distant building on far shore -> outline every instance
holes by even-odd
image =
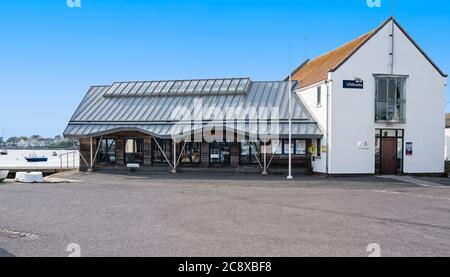
[[[59,135],[52,138],[44,138],[37,135],[29,137],[21,136],[23,137],[11,137],[6,140],[4,138],[0,143],[0,148],[13,149],[69,149],[76,148],[77,145],[72,140],[63,138]]]

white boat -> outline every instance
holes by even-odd
[[[8,155],[8,150],[2,149],[0,149],[0,155]]]
[[[2,170],[1,172],[0,170],[0,182],[6,179],[9,173],[10,172],[6,170]]]
[[[38,156],[34,153],[26,156],[25,155],[25,159],[29,162],[47,162],[48,160],[49,159],[45,156],[38,157],[40,156]]]

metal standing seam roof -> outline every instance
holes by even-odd
[[[64,137],[92,137],[119,131],[134,130],[146,133],[161,138],[170,138],[177,121],[172,115],[180,113],[181,108],[192,109],[195,101],[202,100],[202,107],[207,111],[200,115],[205,124],[213,122],[222,122],[227,108],[232,107],[240,107],[243,111],[253,108],[266,108],[279,107],[279,112],[281,136],[287,135],[288,103],[288,81],[252,81],[248,78],[232,78],[230,79],[191,80],[157,81],[127,82],[116,82],[109,86],[92,86],[88,91],[73,115],[64,133]],[[305,137],[322,137],[322,132],[299,98],[294,93],[295,84],[292,89],[293,99],[293,135]],[[233,130],[246,132],[235,126]],[[214,111],[213,107],[219,109]]]

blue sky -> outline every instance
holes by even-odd
[[[120,80],[178,79],[248,76],[255,80],[277,80],[284,77],[305,58],[305,34],[308,38],[308,57],[313,57],[330,50],[374,28],[391,15],[391,0],[382,0],[382,8],[369,8],[364,0],[145,0],[81,0],[81,8],[68,8],[65,0],[2,0],[0,4],[0,137],[3,128],[5,137],[38,134],[45,136],[53,136],[62,133],[67,123],[89,86],[93,84],[108,84]],[[396,0],[396,16],[398,20],[419,44],[446,73],[450,73],[450,60],[446,50],[450,44],[450,1],[431,0],[427,1]],[[448,90],[447,98],[450,102],[450,95]]]

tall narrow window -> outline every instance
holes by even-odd
[[[170,140],[166,140],[156,139],[156,141],[153,141],[152,146],[152,162],[155,163],[168,163],[167,158],[170,162],[171,159],[172,147],[172,141]]]
[[[321,150],[322,152],[321,147],[322,149],[321,139],[317,139],[317,146],[316,153],[317,157],[321,157]]]
[[[209,159],[210,165],[230,165],[231,159],[231,144],[229,143],[219,143],[215,142],[209,144]]]
[[[277,140],[273,140],[272,142],[271,140],[272,152],[274,154],[279,155],[283,154],[283,147],[281,141]]]
[[[285,139],[287,140],[283,140],[283,153],[284,155],[288,155],[289,153],[294,154],[295,140],[291,140],[291,144],[289,146],[289,140]]]
[[[181,153],[181,163],[186,164],[199,164],[201,161],[201,155],[200,157],[201,149],[201,143],[193,142],[187,142],[182,152]]]
[[[296,140],[295,143],[295,154],[298,155],[306,155],[307,153],[307,145],[306,140]]]
[[[376,77],[376,92],[375,117],[376,121],[401,122],[405,122],[405,89],[406,77],[377,76]]]
[[[261,147],[260,142],[252,142],[247,140],[243,140],[240,144],[240,164],[246,165],[254,164],[258,164],[258,163],[260,159],[260,153]]]
[[[102,164],[114,164],[116,161],[116,140],[114,139],[99,139],[98,138],[97,143],[99,145],[98,150],[97,159],[97,163]]]
[[[318,86],[317,89],[317,101],[316,99],[317,104],[316,104],[318,107],[321,106],[321,86]]]

